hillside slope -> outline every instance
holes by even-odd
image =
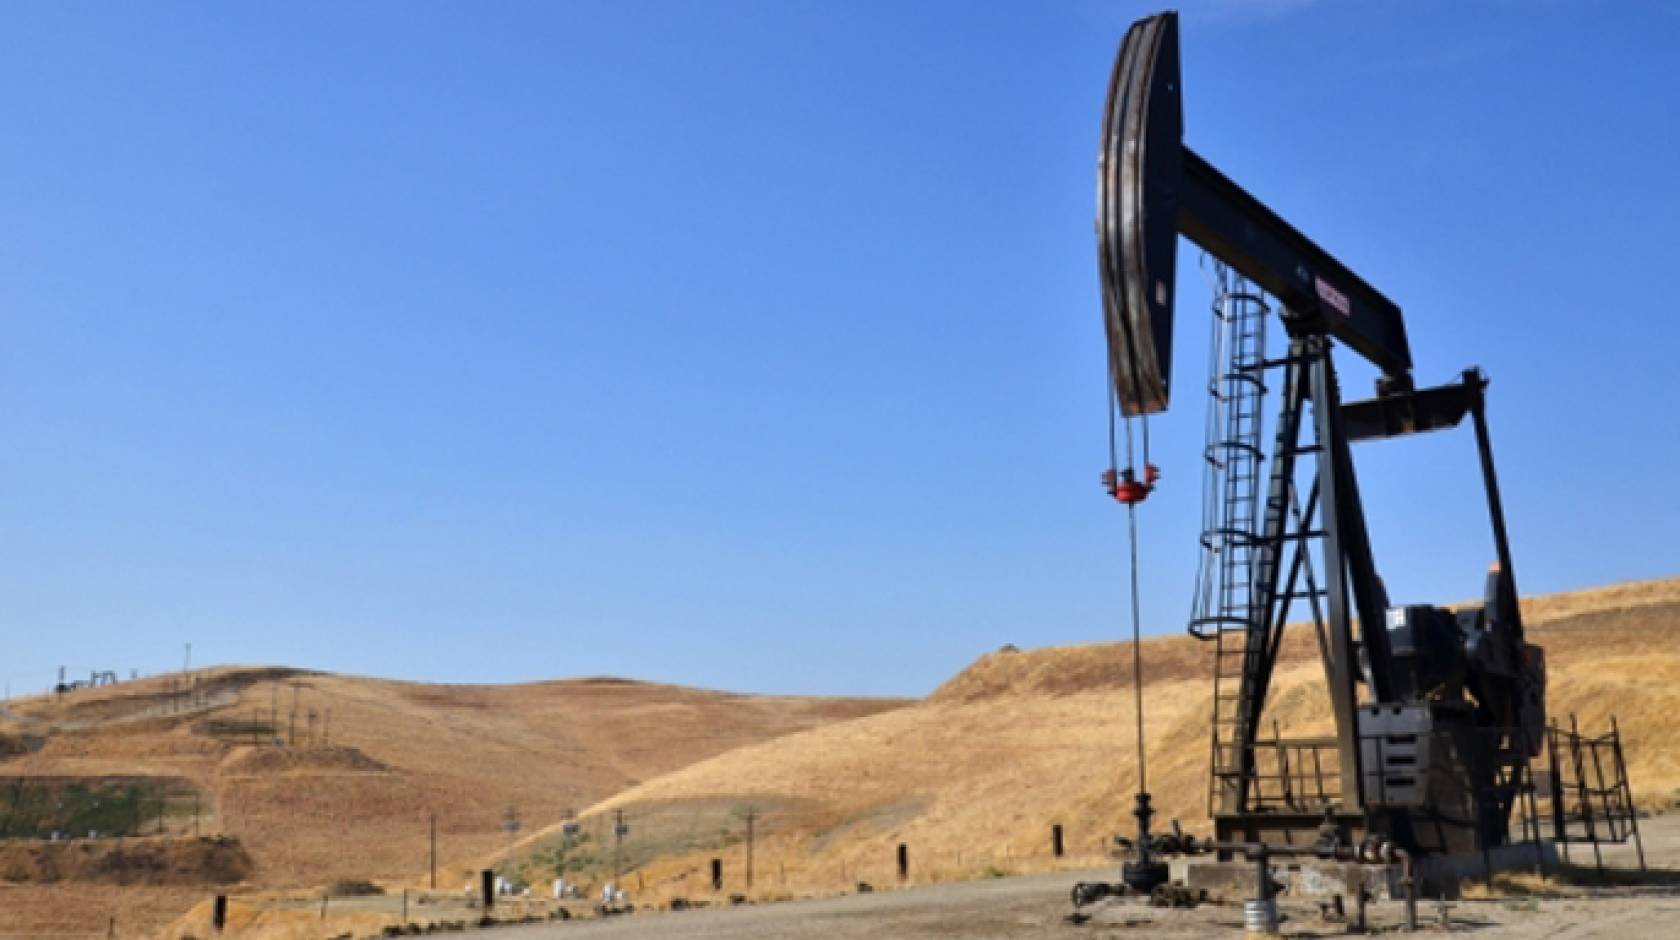
[[[1137,788],[1129,643],[1022,651],[1006,650],[984,656],[921,704],[749,746],[642,784],[591,809],[591,817],[622,808],[640,826],[625,849],[640,883],[661,894],[703,891],[706,859],[722,855],[736,885],[743,874],[742,820],[748,807],[758,809],[755,861],[761,891],[835,891],[858,879],[892,879],[894,846],[907,843],[919,877],[948,877],[1047,866],[1050,824],[1065,823],[1071,851],[1083,862],[1101,858],[1111,834],[1129,830],[1133,791]],[[1680,712],[1680,580],[1621,585],[1524,601],[1531,637],[1547,647],[1552,715],[1578,714],[1585,728],[1602,728],[1614,711],[1624,732],[1636,795],[1644,802],[1667,804],[1680,782],[1680,742],[1670,716]],[[1145,640],[1149,787],[1163,813],[1197,827],[1206,820],[1209,697],[1208,648],[1183,635]],[[1311,631],[1299,629],[1288,639],[1268,713],[1290,734],[1319,734],[1331,729]],[[528,841],[529,850],[553,845],[553,835],[539,835]]]
[[[153,678],[65,694],[12,700],[0,721],[0,779],[68,783],[119,778],[122,787],[154,780],[164,819],[146,824],[145,832],[227,834],[237,838],[254,863],[240,890],[327,884],[336,879],[413,879],[428,868],[431,816],[436,815],[440,859],[474,857],[508,844],[509,813],[526,825],[546,823],[645,780],[740,746],[901,706],[896,700],[750,696],[612,679],[583,679],[500,686],[433,685],[269,668],[224,667],[196,673],[196,692],[172,692],[173,677]],[[172,907],[168,898],[136,886],[121,904],[143,923],[153,923],[152,909]],[[6,922],[31,907],[27,889],[63,890],[22,881],[5,885]],[[294,746],[273,747],[274,734],[295,739]],[[185,889],[159,886],[165,896]]]

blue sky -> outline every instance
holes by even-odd
[[[0,40],[0,520],[0,672],[16,691],[39,690],[58,668],[173,669],[190,641],[196,662],[273,662],[414,678],[480,682],[605,673],[755,691],[921,694],[987,649],[1113,639],[1127,632],[1122,513],[1102,496],[1104,363],[1091,227],[1100,105],[1118,38],[1145,5],[1070,1],[1020,4],[830,3],[11,4]],[[1421,382],[1446,381],[1472,363],[1493,375],[1491,415],[1522,589],[1542,592],[1680,572],[1675,218],[1680,217],[1680,10],[1674,3],[1374,2],[1190,3],[1183,24],[1187,142],[1404,306]],[[1380,566],[1397,601],[1473,597],[1491,553],[1468,432],[1358,452]],[[1183,629],[1195,560],[1207,300],[1184,247],[1174,408],[1152,426],[1165,483],[1143,510],[1144,610],[1150,633]],[[1347,389],[1369,389],[1370,369],[1344,357]]]

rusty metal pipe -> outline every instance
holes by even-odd
[[[1412,856],[1403,849],[1396,848],[1395,853],[1402,865],[1401,887],[1405,895],[1405,928],[1407,932],[1415,932],[1417,928],[1417,887]]]

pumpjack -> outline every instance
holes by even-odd
[[[1212,390],[1226,416],[1208,450],[1218,510],[1203,537],[1210,586],[1188,628],[1214,647],[1215,671],[1209,799],[1215,846],[1283,847],[1378,840],[1410,856],[1484,852],[1512,841],[1513,816],[1532,795],[1526,768],[1542,745],[1545,716],[1543,650],[1526,641],[1486,416],[1487,377],[1476,367],[1441,386],[1418,388],[1401,307],[1184,144],[1177,16],[1170,11],[1135,22],[1124,38],[1109,85],[1099,159],[1097,239],[1113,407],[1129,421],[1167,410],[1173,336],[1177,239],[1184,236],[1229,270],[1234,288],[1226,299],[1250,306],[1230,348],[1241,351]],[[1475,435],[1496,560],[1486,577],[1482,606],[1460,609],[1392,602],[1378,573],[1353,461],[1352,445],[1454,428],[1467,417]],[[1315,631],[1335,727],[1332,737],[1292,738],[1266,734],[1268,694],[1290,614],[1305,611]],[[1139,858],[1125,873],[1135,889],[1165,877],[1149,846],[1172,848],[1175,839],[1150,835],[1148,793],[1139,793]],[[1344,402],[1335,359],[1348,353],[1364,358],[1380,372],[1371,398]],[[1281,386],[1269,454],[1261,448],[1259,406],[1233,405],[1241,385],[1255,402],[1272,382]],[[1131,466],[1108,478],[1110,494],[1125,504],[1146,499],[1156,472],[1148,465],[1142,482]],[[1254,341],[1255,321],[1275,307],[1288,341],[1285,355],[1270,358]]]

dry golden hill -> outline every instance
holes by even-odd
[[[740,695],[613,679],[583,679],[500,686],[433,685],[269,668],[224,667],[196,672],[194,688],[182,693],[178,676],[152,678],[54,696],[15,699],[0,711],[0,779],[6,783],[105,784],[111,793],[137,794],[147,831],[185,840],[194,833],[233,836],[252,862],[239,891],[328,884],[339,879],[416,879],[428,868],[430,818],[436,814],[440,860],[477,857],[509,843],[504,825],[511,811],[527,827],[545,824],[640,782],[737,747],[898,707],[899,700]],[[0,873],[0,929],[21,932],[106,928],[109,913],[127,928],[159,926],[209,891],[135,876],[134,886],[115,891],[22,867]],[[274,734],[295,739],[293,746],[273,746]]]
[[[983,657],[920,704],[747,746],[637,786],[590,809],[575,857],[594,864],[576,876],[591,884],[605,877],[607,854],[599,819],[613,810],[625,810],[633,828],[624,848],[629,888],[644,887],[644,899],[707,891],[709,858],[724,857],[729,891],[742,889],[745,813],[756,809],[755,890],[765,894],[830,892],[863,880],[879,883],[892,879],[894,846],[907,842],[917,878],[959,877],[1048,866],[1050,824],[1065,823],[1072,865],[1101,859],[1112,834],[1128,830],[1137,777],[1129,643],[993,653]],[[1671,716],[1680,712],[1680,580],[1626,584],[1524,601],[1531,638],[1547,647],[1552,715],[1578,714],[1585,728],[1602,728],[1613,711],[1621,721],[1636,795],[1642,802],[1668,804],[1680,783],[1680,740]],[[1210,648],[1188,637],[1173,636],[1144,641],[1149,786],[1161,811],[1196,827],[1206,820]],[[1290,734],[1327,733],[1330,725],[1310,629],[1292,629],[1268,712]],[[559,835],[548,830],[524,840],[511,865],[535,879],[552,871]]]

